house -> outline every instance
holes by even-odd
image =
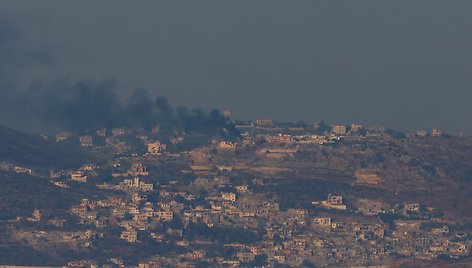
[[[139,203],[139,202],[147,200],[147,196],[146,195],[142,195],[137,193],[136,193],[132,194],[132,195],[131,199],[133,203]]]
[[[72,173],[71,172],[70,179],[74,181],[86,183],[87,181],[87,177],[83,171],[76,171]]]
[[[161,155],[166,149],[166,145],[164,144],[162,144],[158,141],[156,141],[148,144],[148,154],[153,155]]]
[[[61,188],[69,188],[69,184],[66,182],[58,181],[53,182],[54,185]]]
[[[236,194],[232,193],[222,193],[221,195],[222,199],[234,202],[236,201]]]
[[[342,205],[343,201],[343,197],[341,195],[337,195],[329,194],[327,200],[328,203],[332,205]]]
[[[73,136],[71,133],[65,132],[64,133],[60,133],[56,135],[56,142],[62,142],[66,141]]]
[[[378,126],[373,126],[368,129],[370,132],[381,133],[385,133],[387,132],[387,128],[386,127],[381,125],[376,125]]]
[[[239,217],[243,218],[254,217],[255,217],[255,213],[249,212],[239,212]]]
[[[331,132],[337,135],[345,135],[347,133],[347,129],[345,125],[338,124],[336,125],[332,125],[332,129]]]
[[[181,257],[185,258],[189,260],[202,260],[206,254],[204,250],[194,250],[194,251],[186,253],[181,255]]]
[[[250,262],[255,260],[255,255],[253,253],[247,252],[238,252],[236,255],[236,256],[240,262]]]
[[[136,243],[138,242],[137,235],[137,231],[131,229],[131,230],[122,231],[120,235],[120,238],[127,241],[127,242],[132,243]]]
[[[432,234],[438,235],[442,235],[449,234],[449,227],[446,225],[444,225],[444,226],[436,228],[432,228],[431,231]]]
[[[351,132],[355,132],[356,133],[360,131],[361,129],[362,131],[363,126],[359,124],[351,124]]]
[[[84,214],[88,212],[89,208],[86,202],[82,202],[81,204],[77,205],[71,207],[70,211],[74,214]]]
[[[139,178],[137,176],[135,179],[134,177],[133,183],[133,187],[138,188],[139,188],[141,182]]]
[[[97,130],[96,130],[95,134],[97,135],[95,136],[102,137],[106,137],[107,130],[106,128],[102,128]]]
[[[38,222],[40,221],[42,217],[42,213],[39,211],[41,210],[35,209],[32,214],[33,223],[34,222]]]
[[[220,263],[228,267],[239,267],[241,263],[242,262],[235,260],[225,260]]]
[[[160,191],[159,194],[161,197],[166,198],[173,198],[177,196],[177,193],[176,192],[166,191]]]
[[[331,218],[327,217],[317,217],[313,219],[313,223],[316,225],[320,226],[329,227],[331,226]]]
[[[356,200],[356,206],[358,209],[358,211],[365,215],[370,216],[377,215],[383,213],[385,213],[390,207],[388,204],[381,201],[368,199],[361,198],[361,199]]]
[[[232,171],[232,167],[230,166],[224,165],[220,165],[216,167],[218,168],[217,169],[221,172],[227,172]]]
[[[144,164],[140,163],[133,163],[131,169],[129,173],[134,176],[148,176],[149,174],[147,170],[147,168]]]
[[[394,220],[395,227],[399,232],[406,231],[416,231],[416,232],[420,230],[422,221],[418,220]]]
[[[49,178],[54,179],[60,178],[62,176],[66,175],[66,172],[64,171],[60,171],[50,170]]]
[[[149,192],[154,190],[154,185],[151,183],[149,183],[141,182],[139,186],[139,189],[144,192]]]
[[[426,137],[428,133],[426,130],[418,130],[416,133],[417,136],[420,137]]]
[[[431,136],[435,137],[439,137],[443,135],[443,134],[442,130],[438,129],[433,129],[431,133]]]
[[[132,189],[132,188],[140,190],[146,192],[153,191],[154,189],[154,185],[151,183],[144,183],[146,182],[140,180],[140,178],[136,177],[133,180],[129,179],[125,179],[119,186],[115,187],[122,190]]]
[[[249,249],[252,254],[256,255],[260,255],[264,254],[264,248],[259,246],[251,246],[250,249]]]
[[[232,149],[236,149],[237,146],[238,145],[230,141],[221,141],[220,143],[219,141],[218,147],[221,149],[227,149],[231,150]]]
[[[282,255],[276,255],[272,257],[274,258],[273,259],[277,262],[281,264],[286,262],[287,259],[286,256]]]
[[[406,213],[410,212],[411,214],[411,212],[415,213],[419,212],[421,207],[419,203],[404,203],[404,212]]]
[[[327,200],[325,200],[320,202],[316,201],[311,203],[314,205],[320,205],[326,208],[333,209],[344,210],[348,209],[347,208],[345,204],[343,204],[343,197],[340,195],[329,194]]]
[[[112,131],[112,136],[114,137],[125,136],[126,134],[126,130],[123,128],[113,128]]]
[[[92,136],[88,135],[84,135],[86,136],[80,136],[79,139],[81,147],[92,147],[93,145],[93,140]]]
[[[68,263],[66,267],[98,267],[98,265],[95,261],[87,260],[78,260],[69,262]]]
[[[236,189],[239,193],[243,193],[248,192],[248,185],[239,185],[235,187]]]
[[[289,143],[293,142],[293,138],[291,135],[283,134],[279,134],[277,135],[268,135],[264,136],[264,138],[267,142],[272,143]]]
[[[15,166],[14,169],[15,173],[20,174],[29,174],[31,175],[32,173],[32,169],[19,166]]]
[[[154,216],[161,220],[170,221],[172,221],[174,217],[174,213],[171,211],[159,211],[154,213]]]
[[[258,119],[257,121],[256,119],[255,126],[262,127],[269,127],[273,126],[273,120],[271,119]]]
[[[99,219],[95,221],[95,227],[98,228],[106,228],[107,226],[107,219]]]
[[[150,233],[150,237],[156,241],[158,242],[162,242],[165,241],[165,235],[156,233]]]
[[[85,171],[93,171],[97,169],[97,166],[94,164],[85,164],[87,165],[83,165],[80,169],[80,170]]]

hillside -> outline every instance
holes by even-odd
[[[164,267],[174,267],[176,263],[191,263],[205,267],[216,261],[239,261],[240,266],[256,266],[259,262],[279,266],[281,261],[291,267],[307,266],[312,263],[322,267],[340,267],[376,265],[431,267],[447,264],[468,264],[470,257],[472,217],[469,212],[472,205],[471,188],[472,138],[447,136],[398,138],[387,134],[371,136],[343,136],[330,143],[329,136],[294,135],[290,136],[264,134],[269,141],[261,141],[260,133],[246,134],[244,141],[195,142],[194,134],[179,133],[180,140],[165,135],[135,130],[123,135],[95,136],[93,145],[83,149],[77,144],[78,137],[59,143],[1,128],[1,161],[33,168],[33,172],[18,173],[13,167],[0,172],[0,228],[6,235],[0,243],[4,253],[0,255],[0,263],[18,264],[64,265],[70,262],[87,260],[105,264],[113,263],[118,255],[126,265],[135,266],[141,262],[161,261]],[[225,246],[240,243],[257,250],[250,259],[243,258],[247,251]],[[146,151],[145,142],[159,148],[158,154]],[[268,256],[276,250],[282,259]],[[450,246],[441,248],[437,246],[446,243]],[[20,254],[31,256],[26,261]],[[82,162],[87,164],[76,168]]]
[[[71,146],[67,145],[60,145],[44,139],[37,135],[29,135],[15,130],[0,126],[0,162],[8,162],[31,167],[44,167],[67,168],[77,167],[87,158],[86,154]]]

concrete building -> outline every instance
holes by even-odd
[[[334,125],[332,126],[332,130],[331,132],[337,135],[345,135],[347,133],[347,129],[345,125],[337,124],[339,125]]]
[[[80,145],[83,147],[92,147],[93,145],[93,140],[92,136],[88,135],[84,135],[86,136],[81,136],[79,137]]]
[[[351,131],[356,133],[363,129],[363,126],[359,124],[351,124]]]

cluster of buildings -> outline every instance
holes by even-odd
[[[8,172],[12,172],[18,174],[25,174],[32,175],[33,173],[33,169],[31,169],[31,168],[13,164],[14,163],[4,162],[0,162],[0,170]]]
[[[78,219],[78,224],[96,227],[93,235],[86,239],[77,236],[76,240],[91,246],[112,226],[120,228],[119,239],[131,245],[139,244],[147,241],[181,249],[172,254],[150,256],[139,263],[142,267],[161,266],[192,266],[202,262],[226,266],[240,266],[245,264],[262,262],[266,265],[276,266],[280,265],[301,266],[310,263],[320,266],[333,267],[379,265],[390,263],[400,256],[424,260],[436,260],[440,255],[458,259],[469,255],[472,242],[466,233],[439,218],[432,217],[431,212],[415,202],[391,205],[379,201],[366,199],[346,200],[342,194],[329,194],[325,200],[313,201],[311,209],[295,208],[282,210],[276,194],[270,191],[256,192],[252,190],[253,185],[265,185],[259,180],[235,181],[228,177],[219,175],[211,177],[198,177],[189,183],[171,181],[147,188],[139,178],[127,179],[116,185],[101,184],[98,188],[127,193],[123,196],[111,195],[104,199],[91,200],[85,199],[70,208],[69,212]],[[209,234],[214,230],[241,230],[249,232],[253,238],[243,242],[236,237],[223,243],[224,233],[219,234],[223,238],[193,234],[195,225],[204,226]],[[116,256],[109,258],[109,263],[129,263],[126,258]],[[229,255],[217,255],[211,246],[225,248]],[[380,220],[383,214],[396,218],[390,223]]]
[[[282,265],[303,266],[310,264],[323,267],[369,266],[389,264],[399,258],[430,260],[444,257],[458,259],[469,256],[472,243],[468,233],[461,228],[441,218],[433,217],[431,211],[418,203],[389,204],[381,201],[362,198],[350,199],[341,193],[328,193],[325,200],[309,200],[306,207],[281,208],[281,198],[276,190],[265,185],[270,183],[270,178],[255,179],[257,172],[249,166],[238,165],[225,158],[247,147],[254,148],[256,158],[262,156],[277,160],[296,157],[299,146],[333,145],[346,139],[362,139],[372,137],[389,137],[384,126],[366,128],[358,124],[329,126],[320,133],[315,132],[323,126],[315,123],[313,133],[295,133],[298,128],[292,132],[264,131],[276,127],[276,123],[269,119],[256,121],[251,127],[256,131],[243,133],[240,139],[233,141],[218,139],[208,146],[211,153],[201,154],[186,151],[170,153],[166,144],[158,141],[160,129],[157,125],[152,130],[150,139],[143,131],[121,128],[97,130],[94,135],[78,136],[81,147],[112,149],[117,157],[100,166],[92,164],[83,166],[77,170],[51,171],[49,178],[54,186],[65,189],[73,188],[75,184],[91,186],[103,191],[103,196],[86,196],[68,209],[69,214],[83,230],[75,232],[59,230],[24,232],[19,237],[32,241],[48,239],[60,243],[72,242],[77,249],[93,249],[98,242],[111,236],[127,246],[166,246],[172,252],[147,256],[134,263],[127,256],[113,255],[102,263],[90,258],[71,261],[68,266],[81,267],[92,267],[103,264],[113,267],[123,267],[132,264],[141,267],[195,267],[204,264],[226,267],[236,267],[245,265],[273,267]],[[358,168],[354,171],[355,186],[378,186],[384,180],[373,170]],[[175,179],[161,179],[152,173],[154,167],[163,165],[169,158],[179,169],[175,171]],[[133,135],[144,143],[145,152],[123,156],[123,152],[132,151],[133,145],[123,137]],[[167,140],[170,148],[188,138],[180,132]],[[443,136],[441,130],[434,130],[430,133],[419,131],[406,137]],[[0,167],[20,173],[32,173],[30,169],[6,164]],[[64,142],[77,137],[68,133],[56,134],[56,142]],[[39,210],[35,210],[29,222],[37,224],[44,220]],[[210,158],[216,158],[218,154],[224,155],[222,161],[208,164]],[[107,176],[107,181],[91,185],[92,177],[100,182],[100,176]],[[62,225],[58,222],[53,225],[60,229]]]

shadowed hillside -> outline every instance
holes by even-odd
[[[46,167],[67,168],[79,166],[86,158],[85,153],[81,152],[69,145],[60,145],[44,139],[39,136],[26,134],[1,126],[0,127],[0,162],[7,162],[34,167]]]

